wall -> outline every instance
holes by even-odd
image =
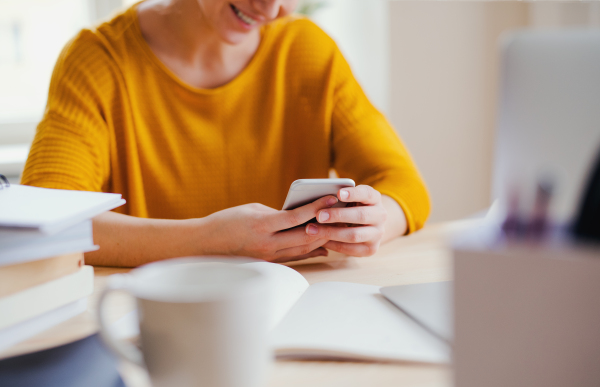
[[[389,84],[390,66],[389,47],[390,49],[389,0],[327,0],[325,6],[316,12],[312,19],[332,37],[337,43],[344,56],[351,65],[354,75],[363,87],[373,104],[386,114],[390,112],[390,89]]]
[[[433,206],[430,221],[450,220],[468,216],[489,206],[498,67],[497,38],[504,30],[525,26],[528,22],[528,5],[521,2],[437,2],[403,1],[390,3],[391,36],[391,121],[413,155],[429,187]]]
[[[536,2],[530,4],[528,9],[529,13],[529,23],[531,27],[538,28],[553,28],[562,27],[585,26],[600,27],[600,2]]]
[[[487,208],[491,201],[491,178],[499,58],[496,41],[502,32],[515,28],[560,28],[578,26],[600,27],[600,2],[468,2],[390,1],[389,8],[391,69],[390,74],[390,119],[412,153],[426,180],[432,197],[433,207],[430,221],[441,221],[461,218]]]

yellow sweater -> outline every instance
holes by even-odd
[[[54,188],[122,193],[128,204],[115,211],[140,217],[180,219],[206,216],[223,209],[255,201],[280,210],[291,182],[301,178],[326,178],[331,167],[341,176],[351,178],[359,184],[368,184],[397,201],[406,213],[410,231],[418,230],[424,224],[430,208],[427,190],[409,154],[385,118],[368,100],[334,42],[319,28],[306,18],[286,17],[264,27],[258,50],[248,66],[233,81],[214,89],[197,89],[182,82],[154,55],[142,36],[134,6],[94,30],[82,30],[64,49],[58,60],[52,77],[46,111],[37,131],[22,178],[22,184]]]

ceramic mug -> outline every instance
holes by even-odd
[[[183,387],[200,386],[223,387],[252,387],[264,385],[271,355],[268,345],[268,293],[266,278],[257,271],[239,264],[225,263],[223,259],[200,259],[188,258],[163,261],[145,265],[126,274],[111,275],[97,305],[101,336],[109,347],[121,358],[147,368],[153,387]],[[137,304],[141,349],[128,342],[115,339],[103,313],[103,307],[107,295],[116,290],[126,291],[135,297]]]

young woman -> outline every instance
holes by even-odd
[[[21,183],[42,187],[122,193],[128,204],[94,219],[94,238],[101,250],[86,254],[86,262],[97,265],[132,266],[167,257],[215,254],[251,256],[278,262],[324,255],[330,250],[360,257],[374,254],[382,241],[420,229],[428,216],[430,199],[412,159],[385,118],[370,104],[334,42],[310,20],[291,15],[297,0],[146,0],[93,30],[84,30],[65,46],[53,73],[45,115],[37,130]],[[326,178],[331,168],[361,184],[292,211],[279,211],[292,181],[301,178]],[[338,200],[356,204],[352,207],[329,209]],[[295,228],[316,216],[318,223]],[[335,223],[351,223],[354,227],[337,227]]]

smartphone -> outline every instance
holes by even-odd
[[[349,187],[355,187],[355,183],[352,179],[342,178],[338,178],[334,179],[300,179],[293,182],[290,187],[285,202],[283,206],[283,210],[291,210],[315,201],[320,198],[329,195],[337,196],[338,189]],[[332,207],[343,207],[348,203],[339,202]]]

